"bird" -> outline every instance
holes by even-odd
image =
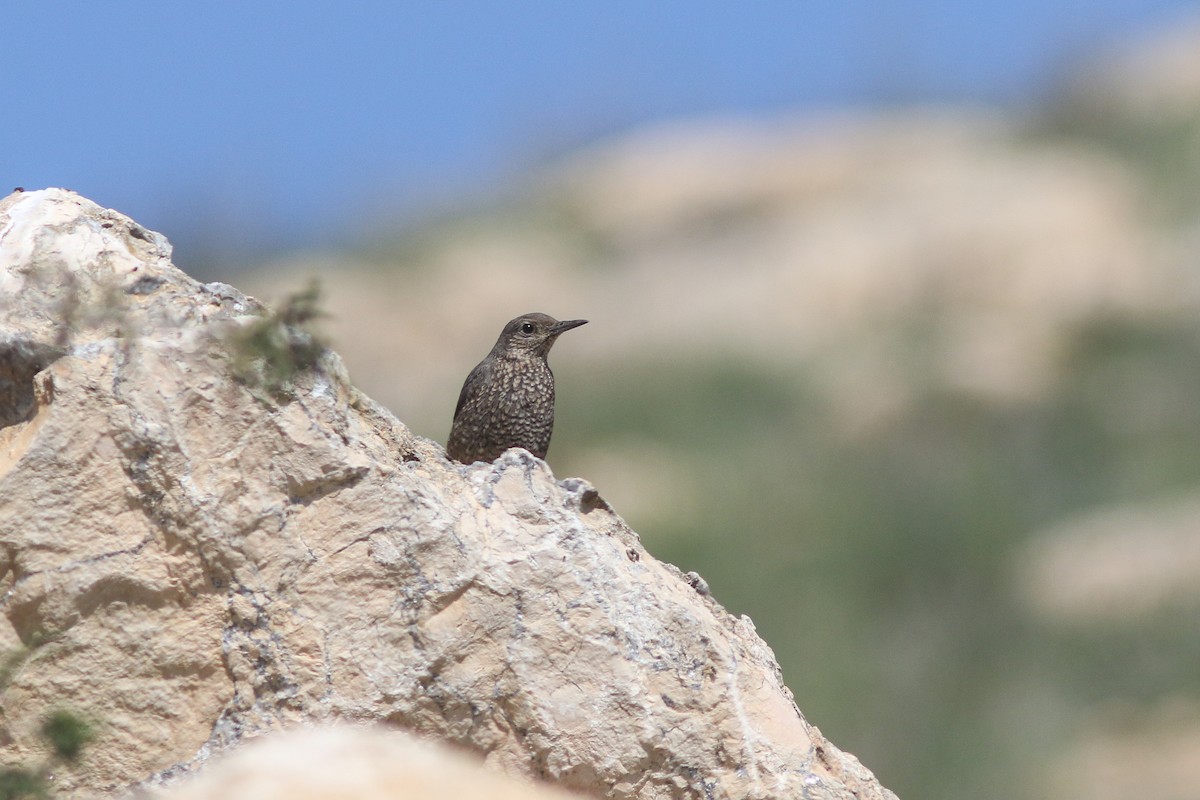
[[[462,386],[447,443],[447,453],[451,459],[466,464],[478,461],[492,461],[509,448],[520,446],[539,458],[545,459],[554,425],[555,380],[547,361],[547,355],[560,334],[589,322],[582,319],[561,321],[542,313],[527,313],[513,319],[505,325],[491,351],[469,374]]]

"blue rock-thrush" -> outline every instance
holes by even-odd
[[[587,320],[559,321],[543,313],[529,313],[516,318],[507,323],[489,354],[471,372],[462,387],[447,445],[449,457],[463,463],[493,460],[510,447],[522,447],[541,459],[545,458],[554,425],[555,380],[547,361],[547,355],[559,335],[567,330],[586,324]]]

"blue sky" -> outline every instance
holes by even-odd
[[[32,3],[7,0],[0,30],[0,188],[66,185],[164,232],[175,241],[222,236],[228,249],[321,243],[382,208],[417,209],[503,177],[552,153],[601,134],[660,119],[916,102],[1026,103],[1043,96],[1064,67],[1102,46],[1200,10],[1199,0],[846,0],[774,2],[502,2],[207,2]]]

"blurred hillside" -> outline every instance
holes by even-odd
[[[461,381],[515,314],[535,310],[593,323],[561,339],[550,359],[559,380],[559,422],[549,460],[558,475],[592,480],[658,556],[705,576],[720,602],[751,617],[778,655],[801,709],[837,743],[856,754],[903,798],[1199,797],[1200,773],[1200,414],[1200,26],[1097,60],[1041,114],[1017,118],[982,109],[943,108],[792,119],[695,121],[640,131],[574,154],[487,207],[365,244],[360,251],[280,264],[234,282],[269,299],[319,274],[332,317],[326,327],[357,384],[421,434],[444,441]]]

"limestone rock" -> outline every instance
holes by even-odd
[[[424,742],[398,731],[333,726],[328,728],[273,734],[215,761],[196,777],[171,790],[151,795],[154,800],[332,800],[337,797],[358,800],[445,800],[449,798],[486,798],[490,800],[569,800],[580,796],[497,774],[458,751]]]
[[[23,654],[2,689],[0,763],[36,763],[45,756],[35,730],[48,709],[67,706],[91,720],[100,734],[78,763],[55,766],[55,787],[71,796],[109,796],[170,781],[245,739],[286,726],[346,720],[380,722],[478,751],[496,768],[611,798],[892,798],[856,759],[833,746],[797,711],[770,650],[746,618],[734,619],[695,581],[653,558],[588,482],[555,479],[544,462],[513,449],[492,464],[459,466],[352,387],[332,352],[277,392],[231,377],[230,335],[262,317],[262,305],[224,284],[199,284],[174,267],[165,239],[66,190],[13,194],[0,205],[0,648]]]

